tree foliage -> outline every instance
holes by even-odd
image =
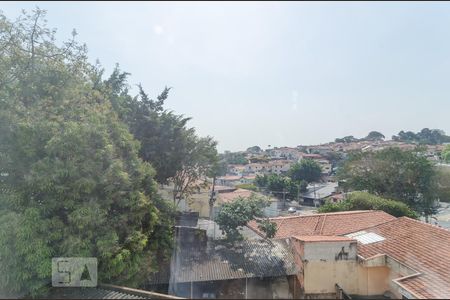
[[[255,185],[261,188],[274,195],[278,198],[282,199],[284,196],[289,199],[297,199],[299,195],[299,192],[305,192],[307,189],[307,182],[303,180],[299,181],[294,181],[290,178],[285,176],[274,174],[266,175],[265,173],[263,176],[257,175],[255,179]]]
[[[239,230],[251,220],[255,218],[263,216],[263,208],[269,205],[269,202],[265,199],[254,194],[247,198],[240,197],[233,202],[224,204],[221,209],[216,218],[216,221],[222,231],[226,236],[229,241],[241,240],[243,238]]]
[[[312,182],[317,181],[321,178],[322,174],[322,170],[320,165],[315,161],[311,159],[302,159],[299,163],[295,163],[290,169],[288,173],[290,178],[294,181],[298,182],[301,181]]]
[[[0,14],[0,191],[0,286],[0,290],[12,297],[26,293],[34,295],[51,280],[51,257],[97,257],[99,261],[99,281],[138,286],[152,269],[156,269],[159,260],[169,255],[171,230],[171,207],[158,197],[154,179],[155,173],[153,167],[139,158],[139,144],[112,108],[115,83],[103,84],[101,78],[102,71],[87,62],[86,48],[75,41],[75,36],[61,47],[55,44],[54,31],[47,28],[43,19],[45,12],[37,8],[32,14],[25,14],[13,23]]]
[[[450,136],[447,136],[444,131],[438,129],[434,129],[424,128],[419,132],[415,133],[410,131],[400,131],[398,134],[393,136],[392,139],[396,141],[410,142],[412,143],[427,144],[432,145],[441,144],[446,142],[450,142]]]
[[[438,189],[437,191],[439,200],[443,202],[450,202],[450,167],[446,166],[437,166],[436,171],[437,169],[437,183]]]
[[[346,136],[342,138],[336,138],[335,141],[337,143],[348,143],[360,141],[358,139],[351,135],[350,136]]]
[[[363,210],[380,210],[392,215],[396,217],[400,217],[405,216],[412,218],[418,218],[417,213],[410,208],[404,203],[397,201],[376,196],[366,192],[353,192],[348,195],[346,199],[343,202],[337,203],[328,202],[317,210],[321,213],[344,211]]]
[[[381,133],[377,131],[371,131],[364,139],[364,140],[369,141],[377,141],[384,140],[385,138],[385,136]]]
[[[248,148],[247,147],[246,152],[250,153],[254,153],[257,154],[263,152],[263,150],[258,146],[253,146]]]
[[[261,219],[257,220],[258,226],[258,227],[261,231],[265,233],[266,238],[271,238],[275,237],[277,230],[277,225],[275,222],[271,222],[268,218],[263,218],[265,219]]]
[[[351,155],[339,172],[338,176],[343,183],[345,188],[350,188],[354,190],[366,190],[370,193],[404,202],[406,204],[417,212],[426,216],[435,213],[436,185],[436,172],[433,163],[426,159],[420,149],[412,151],[404,151],[398,148],[390,148],[375,152],[358,152]]]
[[[449,163],[450,163],[450,145],[446,145],[441,154],[441,157],[444,162]]]
[[[224,160],[228,164],[236,164],[243,165],[248,164],[248,160],[243,153],[239,152],[232,152],[226,151],[226,152],[220,155],[220,158]]]

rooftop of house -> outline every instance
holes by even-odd
[[[313,186],[308,186],[308,190],[307,192],[302,194],[302,197],[306,198],[319,199],[325,198],[333,194],[338,186],[338,182],[326,182],[328,183],[321,184],[317,184]]]
[[[303,156],[301,157],[305,158],[320,159],[324,158],[323,157],[322,155],[318,154],[305,154],[307,153],[301,155]]]
[[[304,236],[323,235],[327,236],[342,235],[358,231],[394,220],[396,218],[382,211],[366,210],[361,211],[351,211],[319,214],[307,215],[302,215],[270,218],[271,221],[277,224],[277,230],[275,238],[286,238],[294,236]],[[263,235],[259,228],[255,220],[251,220],[247,226],[257,233]]]
[[[46,294],[43,296],[47,299],[184,299],[179,297],[143,290],[107,284],[100,284],[96,287],[64,287],[60,288],[54,287],[50,287]]]
[[[238,198],[238,197],[242,197],[244,198],[249,197],[251,196],[253,192],[249,190],[239,188],[235,190],[230,192],[224,193],[219,193],[218,198],[219,202],[226,203],[232,202]]]
[[[178,283],[183,282],[208,281],[245,278],[266,277],[273,277],[291,275],[297,274],[298,270],[294,258],[289,246],[285,240],[254,240],[237,243],[232,247],[228,246],[224,246],[217,242],[203,251],[191,251],[191,249],[183,249],[179,251],[175,265],[177,266],[171,280],[173,280]]]
[[[381,254],[385,254],[399,261],[420,273],[416,276],[412,275],[404,279],[398,280],[398,283],[411,292],[418,298],[450,298],[450,230],[405,217],[401,217],[393,220],[364,230],[366,232],[374,233],[383,238],[381,241],[364,244],[358,241],[358,254],[366,259]]]
[[[293,236],[292,238],[296,239],[303,242],[331,242],[350,241],[354,241],[354,239],[352,238],[347,237],[343,236],[323,236],[319,235],[317,236]]]

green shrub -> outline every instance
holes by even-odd
[[[354,192],[348,195],[347,199],[340,203],[334,203],[328,202],[317,210],[322,213],[331,212],[345,211],[360,210],[380,210],[392,215],[396,217],[400,217],[405,216],[416,219],[418,218],[418,214],[405,204],[401,202],[389,199],[382,198],[371,194],[366,192]]]

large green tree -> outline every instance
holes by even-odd
[[[45,12],[37,9],[31,14],[22,16],[13,23],[0,14],[0,191],[0,290],[10,296],[18,296],[28,293],[35,296],[51,279],[51,257],[78,257],[93,256],[99,259],[99,281],[138,286],[146,277],[150,270],[157,268],[158,262],[169,254],[171,230],[171,208],[157,196],[153,167],[139,158],[139,145],[111,107],[111,86],[99,85],[101,72],[87,62],[86,48],[75,41],[75,36],[61,47],[55,44],[54,31],[47,28],[43,19]]]
[[[290,169],[288,173],[289,177],[294,181],[298,182],[303,180],[307,182],[312,182],[317,181],[321,178],[322,174],[322,170],[320,165],[315,161],[311,159],[302,159],[299,163],[295,163]]]
[[[199,137],[194,128],[187,127],[187,122],[191,119],[164,109],[164,103],[168,96],[170,89],[166,87],[156,100],[150,99],[149,95],[144,91],[142,86],[138,84],[139,90],[139,96],[133,97],[129,95],[127,81],[128,73],[120,71],[118,65],[109,79],[100,84],[100,89],[109,91],[109,98],[120,119],[128,125],[131,132],[141,144],[139,155],[145,161],[151,163],[156,170],[156,180],[162,184],[169,184],[173,186],[172,194],[174,204],[178,205],[181,200],[187,200],[191,194],[199,188],[207,185],[205,177],[212,174],[213,169],[217,171],[219,167],[224,168],[223,163],[219,164],[219,157],[216,149],[217,143],[210,137]]]
[[[345,188],[349,188],[355,190],[366,190],[371,193],[388,198],[401,201],[405,203],[416,211],[427,217],[435,212],[436,188],[436,171],[433,164],[423,154],[423,149],[418,149],[410,151],[404,151],[398,148],[389,148],[376,152],[360,152],[352,154],[339,171],[338,175]]]
[[[450,142],[450,136],[447,136],[444,131],[439,129],[435,129],[423,128],[422,130],[416,133],[409,131],[406,132],[402,130],[398,134],[393,136],[392,139],[398,141],[410,142],[422,144],[430,144],[432,145],[445,143],[446,142]]]
[[[384,140],[385,138],[385,136],[381,133],[377,131],[372,131],[363,139],[370,141]]]

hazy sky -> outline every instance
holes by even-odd
[[[69,38],[73,27],[79,32],[78,39],[87,44],[91,62],[98,58],[107,71],[111,71],[117,61],[122,69],[131,73],[130,84],[141,83],[154,97],[167,85],[173,88],[165,106],[194,119],[190,123],[202,135],[212,135],[219,143],[219,150],[243,150],[252,145],[293,146],[304,144],[324,143],[346,135],[365,136],[370,130],[377,130],[389,137],[403,129],[417,131],[424,127],[439,128],[450,134],[450,3],[401,2],[393,3],[236,3],[143,3],[19,2],[9,3],[1,2],[0,9],[10,18],[16,18],[22,9],[31,9],[37,5],[48,11],[47,18],[50,26],[58,29],[58,38]]]

